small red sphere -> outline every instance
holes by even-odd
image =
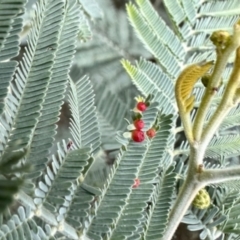
[[[153,138],[156,134],[156,130],[154,128],[150,128],[152,129],[149,129],[146,133],[149,138]]]
[[[138,119],[133,122],[133,123],[137,130],[139,130],[143,128],[144,128],[144,121],[140,119]]]
[[[144,132],[143,132],[140,130],[136,130],[138,129],[132,131],[132,140],[136,142],[140,142],[144,141],[145,135],[144,137]]]
[[[144,111],[147,109],[147,106],[145,102],[138,102],[136,107],[137,107],[138,110],[143,112]]]

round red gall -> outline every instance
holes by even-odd
[[[144,137],[144,132],[140,130],[136,130],[138,129],[132,131],[132,140],[136,142],[140,142],[144,141],[145,135]]]
[[[136,129],[139,130],[143,128],[144,128],[144,121],[140,119],[138,119],[133,122],[133,123]]]
[[[149,138],[153,138],[156,134],[156,130],[152,128],[150,129],[146,132],[146,134]]]
[[[147,106],[145,102],[138,102],[136,107],[139,111],[144,112],[147,108]]]

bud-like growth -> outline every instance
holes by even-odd
[[[153,128],[149,129],[146,133],[146,134],[149,138],[153,138],[156,134],[156,130]]]
[[[217,47],[224,48],[229,45],[229,44],[231,40],[231,35],[226,31],[221,30],[213,32],[210,38],[210,39],[213,43],[213,44],[217,46]]]
[[[207,189],[201,189],[197,194],[193,201],[193,206],[197,207],[195,208],[203,209],[208,208],[210,206],[211,200],[209,195],[207,191],[205,190]]]
[[[144,121],[140,119],[138,119],[133,122],[133,123],[136,129],[139,130],[143,128],[144,128]]]

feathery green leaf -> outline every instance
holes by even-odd
[[[52,63],[51,74],[41,110],[41,115],[38,120],[33,136],[32,136],[30,152],[27,157],[27,161],[33,164],[36,178],[41,173],[48,159],[49,150],[52,146],[54,137],[56,133],[56,124],[59,119],[58,117],[60,113],[60,108],[63,102],[65,90],[66,90],[68,79],[68,73],[71,63],[76,45],[77,36],[79,29],[79,7],[76,0],[69,0],[64,7],[64,16],[61,25],[53,65]],[[52,52],[52,49],[48,50]]]
[[[58,45],[58,36],[63,15],[63,2],[59,0],[56,1],[46,0],[37,4],[36,15],[33,25],[32,31],[30,32],[28,44],[29,44],[17,70],[15,83],[16,85],[11,84],[11,89],[14,96],[9,96],[7,100],[7,105],[11,107],[11,112],[4,112],[6,118],[10,120],[9,123],[11,129],[5,133],[5,139],[8,139],[7,144],[4,145],[4,149],[2,152],[3,156],[9,148],[15,147],[17,149],[21,147],[26,147],[32,137],[31,135],[37,123],[37,119],[40,115],[41,106],[50,78],[51,73],[50,70],[54,59],[55,49]],[[49,50],[50,46],[53,50]]]
[[[92,152],[95,153],[99,150],[100,142],[100,135],[99,131],[98,120],[96,112],[96,108],[94,105],[94,96],[92,86],[88,78],[85,76],[79,80],[76,84],[70,79],[70,84],[71,90],[69,98],[70,106],[72,114],[72,119],[70,123],[70,131],[72,135],[77,148],[90,147],[92,148]]]

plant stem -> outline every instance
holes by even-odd
[[[199,175],[199,181],[200,181],[205,184],[204,185],[220,183],[227,181],[240,179],[240,167],[230,167],[232,168],[220,169],[205,169],[203,173]]]
[[[164,238],[161,240],[171,240],[184,215],[191,204],[194,198],[198,192],[201,188],[201,185],[193,182],[189,175],[184,184],[180,192],[172,209],[170,213],[169,220],[167,227],[164,234]]]
[[[189,163],[189,167],[186,179],[179,193],[171,211],[169,217],[169,221],[162,240],[171,240],[177,228],[185,214],[187,210],[191,204],[199,190],[209,184],[219,183],[227,181],[232,180],[240,179],[240,167],[235,167],[224,169],[207,169],[200,173],[198,173],[198,165],[203,159],[205,151],[205,144],[194,147],[191,147]]]
[[[174,234],[184,215],[191,204],[194,198],[198,192],[203,186],[203,184],[199,181],[198,180],[197,175],[198,167],[197,163],[202,161],[204,155],[202,155],[202,151],[200,151],[195,147],[191,147],[190,153],[189,166],[187,176],[174,204],[169,216],[169,221],[166,229],[164,233],[164,239],[161,240],[171,240]]]
[[[221,81],[221,77],[222,73],[226,66],[229,58],[232,53],[239,47],[240,43],[240,21],[234,25],[234,32],[231,43],[223,50],[222,51],[218,51],[217,58],[214,70],[211,77],[208,85],[206,89],[203,97],[197,112],[193,126],[193,134],[196,141],[200,140],[205,119],[208,110],[212,99],[215,94],[215,90],[213,89],[218,89],[220,85]]]
[[[225,91],[221,101],[214,114],[211,118],[206,128],[203,132],[202,139],[201,139],[204,144],[208,144],[212,137],[215,132],[220,125],[224,118],[236,103],[238,100],[235,102],[236,91],[240,84],[240,48],[238,48],[236,52],[236,57],[233,70],[228,83]]]
[[[164,234],[164,240],[171,240],[177,228],[183,217],[199,190],[209,183],[217,183],[238,178],[240,179],[240,168],[233,168],[213,170],[200,170],[200,166],[202,166],[204,155],[207,147],[212,137],[224,118],[230,110],[240,99],[240,94],[237,90],[240,86],[240,48],[238,48],[240,45],[240,20],[234,26],[234,33],[230,42],[224,49],[218,48],[217,52],[218,54],[217,61],[212,75],[206,88],[204,96],[197,112],[193,126],[193,134],[187,132],[191,127],[190,117],[183,112],[184,107],[178,104],[180,114],[186,134],[188,140],[190,145],[190,152],[188,172],[186,178],[169,215],[169,221]],[[216,89],[220,86],[221,78],[222,73],[232,52],[236,50],[236,57],[233,70],[222,99],[216,111],[207,125],[203,132],[203,127],[207,111],[210,105]]]

